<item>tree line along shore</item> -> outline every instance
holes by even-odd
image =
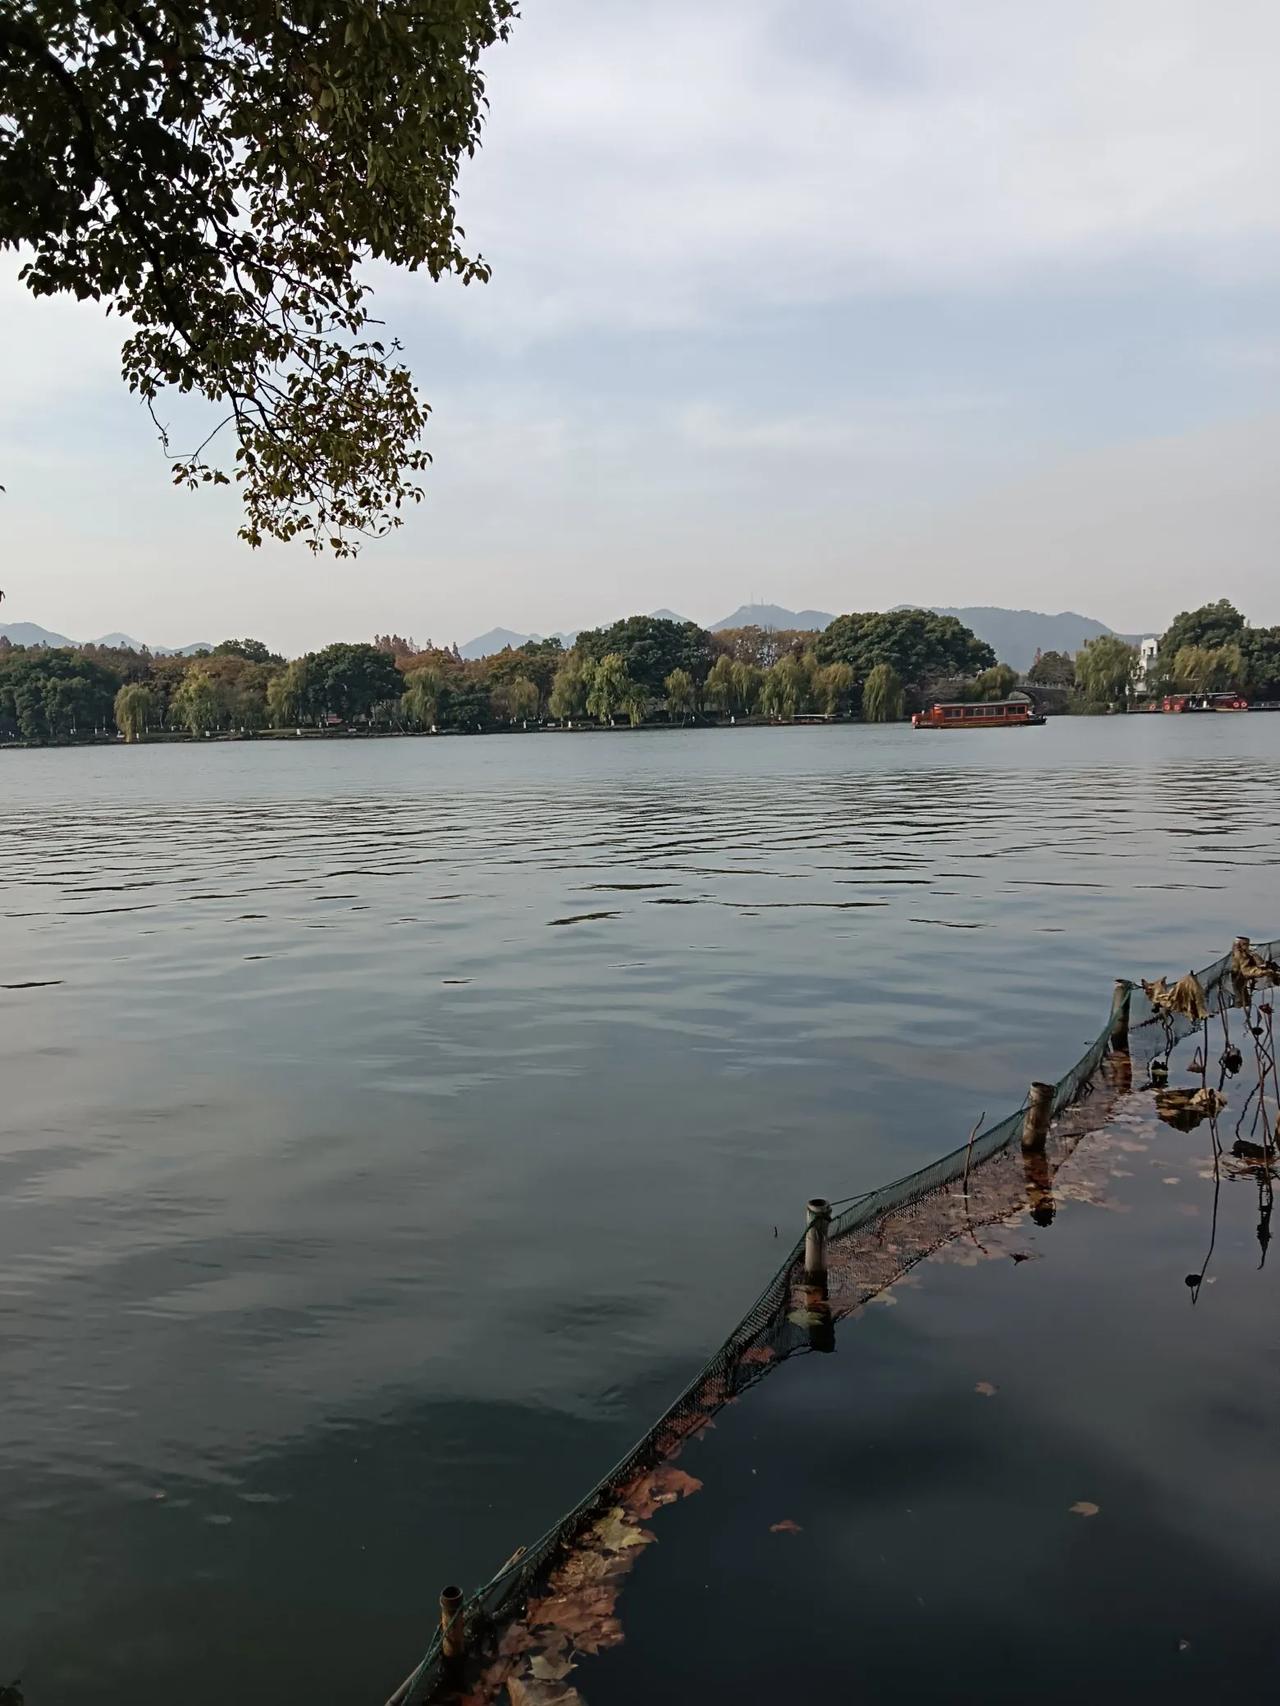
[[[1112,634],[1092,639],[1074,656],[1047,651],[1021,677],[959,620],[921,610],[845,614],[821,631],[785,631],[746,627],[712,633],[691,623],[638,615],[580,635],[567,650],[558,639],[530,642],[481,659],[465,660],[455,650],[384,634],[367,643],[338,643],[287,661],[254,639],[231,640],[193,656],[159,656],[131,649],[19,647],[0,639],[0,742],[11,745],[66,744],[121,737],[125,742],[274,732],[488,732],[514,728],[715,724],[745,721],[791,722],[804,718],[890,722],[938,699],[995,701],[1020,687],[1051,715],[1124,711],[1169,691],[1238,691],[1280,698],[1280,628],[1252,628],[1226,599],[1177,615],[1145,667],[1136,649]]]

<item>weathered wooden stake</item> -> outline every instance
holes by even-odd
[[[1024,1151],[1043,1151],[1049,1128],[1054,1087],[1050,1084],[1035,1081],[1030,1086],[1021,1137],[1021,1144]]]
[[[826,1276],[826,1244],[831,1215],[830,1203],[827,1199],[815,1198],[806,1204],[806,1225],[804,1262],[806,1283],[816,1286],[825,1286]]]
[[[465,1653],[465,1627],[462,1613],[463,1599],[462,1591],[458,1586],[450,1584],[442,1590],[439,1601],[442,1638],[442,1652],[446,1661],[460,1661]]]
[[[808,1335],[810,1350],[824,1354],[830,1354],[835,1352],[835,1337],[834,1324],[829,1303],[824,1299],[811,1297],[809,1307],[812,1318],[808,1327]]]
[[[1022,1156],[1028,1203],[1033,1221],[1037,1226],[1046,1227],[1052,1224],[1055,1217],[1055,1203],[1052,1191],[1053,1175],[1046,1155],[1043,1150],[1024,1149]]]
[[[1115,1053],[1129,1053],[1129,1030],[1130,1008],[1133,985],[1127,979],[1116,979],[1111,1012],[1110,1050]]]

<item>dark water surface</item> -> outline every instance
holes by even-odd
[[[1150,1091],[1127,1096],[1102,1134],[1087,1139],[1055,1180],[1053,1222],[1037,1225],[1026,1209],[1009,1224],[963,1234],[837,1329],[834,1355],[799,1354],[773,1369],[680,1456],[702,1487],[657,1518],[619,1602],[625,1642],[597,1659],[580,1655],[568,1679],[588,1706],[647,1706],[658,1699],[771,1702],[810,1697],[915,1706],[944,1701],[971,1706],[1127,1706],[1273,1698],[1280,1657],[1275,1420],[1280,1404],[1275,1250],[1259,1241],[1261,1171],[1229,1153],[1252,1072],[1229,1082],[1217,1161],[1209,1124],[1182,1133],[1157,1120]]]
[[[1273,935],[1279,899],[1280,717],[1058,721],[1041,730],[939,735],[861,728],[0,753],[0,1507],[0,1682],[21,1672],[29,1704],[382,1700],[426,1644],[440,1583],[478,1581],[573,1502],[682,1386],[774,1268],[808,1194],[846,1195],[931,1158],[1073,1061],[1097,1032],[1115,975],[1204,964],[1237,932]]]

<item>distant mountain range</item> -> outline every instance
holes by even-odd
[[[516,648],[527,643],[547,639],[559,639],[566,649],[573,644],[577,636],[575,631],[543,636],[538,634],[521,633],[497,626],[457,648],[464,659],[473,660],[493,655],[509,647]]]
[[[789,629],[818,631],[827,627],[834,618],[833,614],[815,610],[792,611],[774,604],[744,604],[726,617],[710,625],[711,633],[746,626],[757,626],[765,629],[784,630]]]
[[[1030,667],[1038,651],[1076,652],[1090,639],[1115,632],[1100,621],[1074,612],[1048,613],[992,607],[929,607],[939,614],[956,617],[993,648],[1000,660],[1023,672]],[[810,609],[795,611],[772,604],[744,604],[727,616],[709,625],[712,632],[752,625],[769,629],[822,630],[834,619],[831,613]],[[577,640],[577,629],[544,636],[495,627],[458,648],[465,659],[477,659],[542,638],[557,638],[567,649]],[[0,633],[16,645],[68,646],[80,643],[32,623],[0,623]],[[92,643],[141,651],[144,643],[126,634],[118,632],[102,636]],[[178,648],[151,646],[153,656],[190,655],[213,647],[201,642]],[[689,619],[665,607],[650,613],[653,617],[681,622]],[[1142,635],[1121,635],[1135,644]]]
[[[201,651],[211,651],[213,647],[211,642],[199,642],[177,648],[154,646],[147,648],[143,642],[121,632],[111,633],[89,641],[77,641],[33,623],[0,623],[0,635],[8,639],[13,645],[63,647],[91,644],[140,652],[149,649],[154,656],[192,656]]]
[[[1098,620],[1070,611],[1053,614],[996,607],[928,607],[940,615],[955,617],[993,648],[999,660],[1022,672],[1029,669],[1038,652],[1056,651],[1074,654],[1089,640],[1115,632]],[[1121,635],[1127,641],[1135,643],[1144,636]]]
[[[1115,632],[1101,621],[1073,612],[1048,613],[992,607],[927,607],[941,615],[954,616],[994,649],[999,659],[1022,672],[1029,668],[1038,652],[1054,650],[1075,654],[1089,639]],[[712,632],[752,625],[769,629],[822,630],[834,619],[831,613],[810,609],[795,611],[772,604],[744,604],[727,616],[709,625]],[[477,658],[542,637],[496,628],[459,648],[464,658]],[[687,619],[663,608],[649,614],[679,622]],[[567,648],[576,638],[576,630],[557,635]],[[1135,644],[1141,636],[1122,635]],[[899,605],[898,610],[915,606]]]

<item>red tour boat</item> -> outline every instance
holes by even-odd
[[[1250,710],[1250,701],[1237,691],[1207,694],[1178,693],[1165,696],[1162,702],[1162,711],[1166,713],[1241,712]]]
[[[1038,726],[1045,724],[1044,716],[1036,713],[1029,699],[1019,698],[989,702],[940,702],[912,716],[912,726],[917,729],[967,729]]]

